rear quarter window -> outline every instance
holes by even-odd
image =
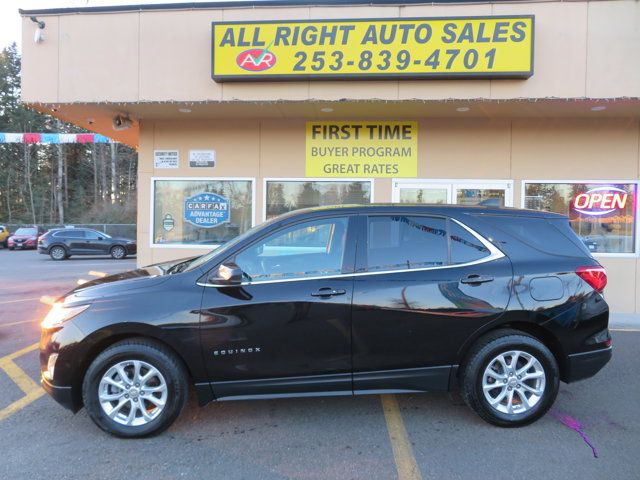
[[[482,215],[482,220],[489,223],[496,228],[515,237],[521,242],[543,252],[555,255],[568,256],[591,256],[588,249],[572,230],[567,218],[550,218],[515,216]]]

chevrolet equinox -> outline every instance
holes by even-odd
[[[200,405],[213,401],[282,397],[459,391],[466,402],[483,420],[502,427],[525,426],[544,415],[555,400],[560,381],[571,382],[595,375],[611,358],[611,339],[608,329],[608,307],[602,293],[607,278],[604,270],[572,230],[566,217],[544,212],[487,207],[412,205],[372,205],[309,208],[285,214],[250,230],[204,256],[154,265],[85,283],[58,300],[43,321],[40,348],[42,385],[58,402],[75,412],[84,406],[98,427],[120,437],[142,437],[162,432],[176,419],[186,402],[189,386],[194,386]]]

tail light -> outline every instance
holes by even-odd
[[[587,283],[597,292],[602,292],[605,287],[607,283],[607,277],[606,270],[600,266],[596,267],[590,266],[584,266],[576,268],[576,274],[583,280]]]

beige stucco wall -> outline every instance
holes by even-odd
[[[497,179],[514,180],[514,206],[520,207],[521,180],[636,180],[640,178],[640,122],[636,119],[497,120],[491,121],[470,119],[466,121],[419,119],[419,162],[418,177],[424,179]],[[268,177],[305,177],[305,119],[294,120],[232,121],[150,121],[141,123],[138,230],[139,265],[203,253],[202,249],[150,248],[150,185],[152,177],[174,176],[197,177],[250,177],[256,180],[254,223],[260,223],[263,218],[263,178]],[[608,269],[610,285],[606,295],[616,312],[640,312],[640,299],[636,293],[640,282],[638,258],[609,258],[599,258]],[[153,170],[153,149],[176,149],[180,152],[181,168],[177,170]],[[213,170],[187,167],[188,150],[201,149],[216,149],[217,163]],[[374,202],[389,202],[392,198],[392,179],[375,179]],[[389,118],[394,119],[393,112],[389,112]]]
[[[23,20],[23,100],[34,103],[164,101],[302,100],[377,99],[391,100],[420,99],[591,98],[640,97],[640,2],[632,0],[527,3],[523,2],[473,5],[457,5],[305,7],[152,11],[41,16],[46,21],[45,42],[33,43],[34,24],[26,16]],[[336,82],[311,82],[244,84],[217,84],[210,79],[210,25],[211,21],[328,18],[488,15],[535,14],[535,74],[528,80]]]

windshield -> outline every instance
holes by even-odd
[[[15,235],[37,235],[37,229],[33,228],[20,228],[16,230]]]
[[[242,234],[227,242],[208,253],[204,255],[191,260],[187,266],[180,269],[180,271],[190,271],[203,265],[210,261],[213,258],[218,255],[222,254],[247,238],[266,228],[279,218],[277,217],[273,219],[265,222],[246,231]]]

